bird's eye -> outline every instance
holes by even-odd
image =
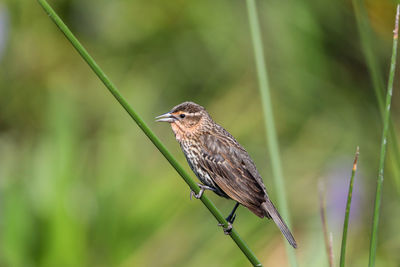
[[[185,118],[185,113],[184,115],[183,113],[179,115],[181,119],[182,118]]]

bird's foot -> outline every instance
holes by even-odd
[[[225,235],[230,235],[232,231],[233,227],[231,222],[228,221],[228,225],[226,228],[224,224],[220,223],[219,222],[218,226],[222,226],[223,227],[223,231]]]
[[[215,191],[215,189],[213,188],[199,183],[198,185],[200,188],[200,189],[199,193],[196,194],[192,189],[190,192],[190,200],[192,200],[192,197],[197,198],[195,199],[200,199],[202,196],[205,190],[210,190]]]
[[[192,196],[193,197],[197,199],[200,199],[203,194],[205,190],[205,189],[200,188],[200,190],[198,194],[196,194],[192,189],[190,192],[190,200],[192,200]]]
[[[234,224],[232,223],[234,222],[236,218],[236,214],[232,214],[230,215],[225,219],[229,222],[228,223]]]

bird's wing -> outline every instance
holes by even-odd
[[[240,145],[229,133],[224,130],[225,135],[204,135],[202,140],[204,145],[201,152],[201,164],[210,175],[218,186],[230,197],[248,208],[261,218],[265,216],[272,218],[291,245],[295,248],[297,247],[296,241],[282,218],[269,198],[262,180],[253,162],[246,151]]]
[[[201,157],[202,165],[205,169],[213,178],[215,183],[230,197],[248,208],[261,217],[265,215],[260,208],[261,203],[265,201],[267,194],[266,190],[261,178],[256,169],[255,165],[247,153],[229,133],[222,136],[213,134],[205,135],[202,137],[204,146],[202,146]]]

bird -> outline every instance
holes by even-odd
[[[233,199],[236,203],[232,211],[226,219],[230,226],[223,231],[228,235],[236,216],[236,210],[240,204],[247,208],[256,215],[261,218],[265,217],[274,221],[291,246],[297,249],[297,244],[291,232],[270,199],[265,186],[255,164],[247,152],[230,133],[214,121],[204,107],[193,102],[184,102],[172,108],[169,112],[156,117],[156,122],[168,122],[170,125],[191,169],[200,181],[199,185],[200,189],[198,195],[191,191],[191,195],[198,199],[201,198],[205,190],[209,190],[224,198]]]

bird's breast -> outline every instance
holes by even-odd
[[[200,181],[204,184],[214,188],[216,187],[214,182],[212,178],[208,172],[203,168],[201,166],[202,163],[200,161],[201,155],[200,148],[196,145],[195,145],[190,142],[186,141],[181,141],[180,144],[189,165],[192,170],[196,175]]]

